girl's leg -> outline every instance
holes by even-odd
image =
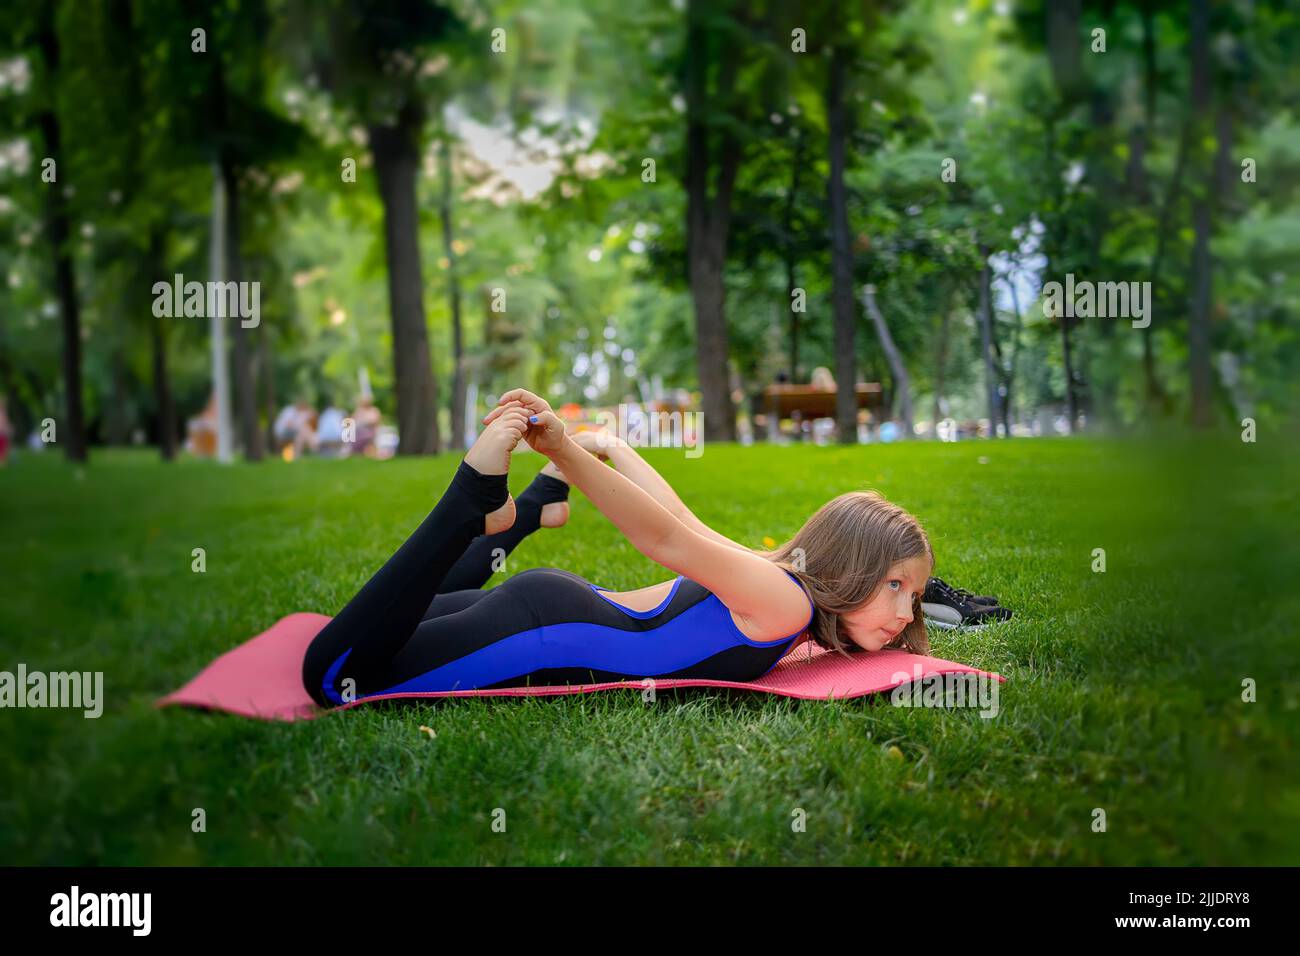
[[[486,593],[481,589],[495,569],[495,559],[510,554],[525,537],[540,527],[543,509],[548,504],[568,501],[570,485],[561,479],[539,472],[528,487],[516,500],[516,517],[514,525],[502,532],[476,537],[462,557],[447,574],[421,620],[425,621],[469,608]]]
[[[527,415],[517,407],[507,409],[484,430],[459,466],[441,500],[404,544],[312,641],[303,659],[303,687],[320,704],[341,703],[340,686],[360,692],[381,683],[393,660],[411,637],[444,577],[476,536],[505,529],[514,518],[515,510],[506,485],[511,453],[528,427]]]
[[[450,591],[436,594],[422,618],[422,622],[460,611],[472,606],[490,592],[478,589]]]
[[[303,669],[304,686],[317,702],[327,706],[340,701],[327,699],[326,682],[333,688],[351,677],[358,695],[374,687],[421,621],[442,581],[476,536],[484,534],[486,516],[506,504],[508,492],[505,474],[482,474],[463,460],[440,501],[403,545],[313,640],[305,655]]]
[[[516,500],[516,519],[511,527],[497,534],[482,535],[474,540],[461,558],[447,574],[436,590],[439,596],[454,592],[480,589],[501,566],[500,562],[514,550],[523,539],[540,527],[542,509],[546,504],[568,501],[570,486],[564,481],[539,472],[527,488]],[[435,598],[423,619],[427,620],[434,615],[439,601]]]

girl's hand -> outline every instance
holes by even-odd
[[[553,455],[564,445],[566,438],[565,424],[550,409],[532,415],[528,418],[530,425],[523,438],[535,450],[549,456]]]
[[[521,407],[529,416],[530,427],[523,438],[533,449],[549,456],[562,447],[566,436],[565,424],[556,416],[547,402],[538,396],[522,388],[510,390],[501,396],[496,407],[483,420],[488,425],[509,408]]]
[[[508,407],[515,404],[521,405],[529,410],[530,415],[537,415],[543,412],[552,412],[551,408],[546,401],[533,393],[518,387],[507,392],[500,397],[497,405],[483,420],[483,424],[489,424],[494,420]]]

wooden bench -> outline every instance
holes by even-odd
[[[774,441],[779,437],[779,421],[787,416],[799,424],[805,419],[834,418],[836,413],[837,390],[817,388],[810,385],[784,384],[771,384],[763,390],[763,402],[769,440]],[[880,383],[858,383],[855,388],[857,408],[883,409],[883,391]]]

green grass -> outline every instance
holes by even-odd
[[[897,709],[884,697],[825,703],[698,690],[660,696],[647,706],[634,691],[539,699],[464,699],[367,707],[297,725],[275,724],[152,704],[218,655],[292,611],[336,612],[426,514],[453,471],[456,458],[219,466],[191,461],[164,468],[149,453],[101,452],[80,472],[53,455],[27,457],[0,474],[0,669],[104,671],[106,706],[99,720],[56,709],[0,711],[0,862],[26,864],[406,863],[411,864],[1232,864],[1300,862],[1300,801],[1295,744],[1300,728],[1300,644],[1297,640],[1297,456],[1264,435],[1258,444],[1041,440],[837,448],[709,447],[699,460],[666,449],[646,454],[704,520],[747,544],[790,535],[819,504],[845,490],[872,486],[914,512],[929,529],[945,579],[999,597],[1018,612],[1012,622],[979,633],[933,633],[933,654],[1003,673],[999,716],[986,721],[973,709]],[[534,534],[512,557],[508,572],[541,565],[562,566],[612,588],[632,588],[668,577],[635,552],[579,493],[568,527]],[[511,485],[519,492],[540,460],[521,454]],[[206,549],[207,573],[191,573],[194,547]],[[1245,677],[1258,682],[1258,702],[1240,700]],[[1106,548],[1107,573],[1090,570],[1096,547]],[[194,808],[206,811],[206,832],[191,832]],[[1094,809],[1106,811],[1106,832],[1093,832]],[[797,807],[806,812],[806,830],[791,830]],[[492,829],[496,809],[505,811],[506,832]]]

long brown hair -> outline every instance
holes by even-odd
[[[927,556],[933,569],[934,557],[928,536],[915,517],[872,490],[844,493],[820,507],[791,539],[773,551],[758,553],[797,577],[816,609],[808,630],[812,639],[821,647],[848,655],[846,649],[858,647],[842,629],[840,616],[859,608],[872,599],[885,583],[891,566],[903,560]],[[929,642],[919,598],[913,600],[913,619],[887,647],[904,649],[915,654],[929,654]]]

